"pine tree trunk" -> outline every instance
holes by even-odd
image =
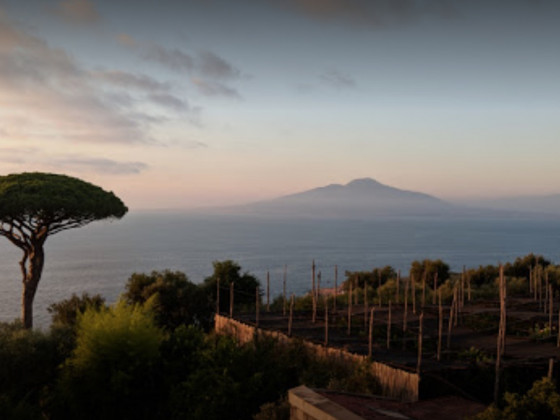
[[[20,263],[23,278],[22,307],[22,321],[25,329],[30,329],[33,327],[33,302],[41,276],[44,264],[44,253],[43,246],[39,244],[36,244],[32,252],[24,251],[24,256]]]

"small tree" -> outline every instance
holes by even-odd
[[[33,318],[32,306],[44,265],[44,245],[47,237],[65,230],[83,226],[93,221],[108,218],[121,218],[128,210],[121,200],[112,193],[84,181],[63,175],[40,173],[24,173],[0,176],[0,235],[5,237],[24,252],[20,263],[23,284],[22,303],[22,320],[25,328],[32,328]]]
[[[220,282],[220,287],[224,290],[221,292],[227,291],[230,286],[231,282],[234,282],[235,292],[235,305],[239,304],[242,307],[253,307],[255,303],[255,291],[256,287],[260,287],[260,284],[256,277],[246,272],[241,274],[241,266],[237,263],[231,260],[213,261],[214,273],[205,279],[202,287],[211,303],[216,301],[216,290],[218,278]],[[229,308],[229,299],[222,298],[220,302],[220,309],[224,311]]]
[[[183,324],[195,324],[207,328],[210,322],[210,318],[213,308],[207,300],[201,288],[190,281],[184,273],[166,270],[162,272],[153,271],[150,275],[134,273],[127,282],[124,297],[129,304],[142,304],[155,296],[154,306],[155,318],[159,325],[172,330]]]

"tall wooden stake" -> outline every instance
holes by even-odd
[[[460,310],[462,311],[464,307],[465,297],[465,275],[464,268],[461,274],[461,278],[460,296]]]
[[[312,262],[312,288],[311,292],[312,300],[312,323],[316,323],[316,317],[317,305],[316,296],[315,275],[315,268],[316,268],[314,260]]]
[[[412,305],[413,313],[415,316],[417,312],[416,309],[416,299],[415,280],[414,275],[412,275],[410,276],[411,282],[411,287],[412,301]]]
[[[259,326],[259,321],[260,303],[259,288],[257,285],[256,290],[256,301],[255,312],[256,310],[255,318],[255,322],[257,329]]]
[[[442,298],[442,294],[441,290],[439,290],[438,297],[439,308],[438,315],[438,332],[437,353],[437,360],[440,361],[441,357],[442,338],[443,328],[443,315]]]
[[[447,349],[449,350],[451,346],[451,335],[452,331],[454,314],[455,310],[454,306],[455,306],[456,302],[455,300],[456,296],[455,291],[453,295],[453,300],[450,307],[450,314],[448,327],[447,344]]]
[[[420,314],[419,319],[419,323],[418,344],[418,349],[417,370],[417,374],[420,374],[421,370],[422,358],[422,354],[423,348],[422,350],[423,342],[423,321],[424,313],[423,310]]]
[[[367,329],[368,317],[369,313],[368,306],[368,298],[367,294],[368,290],[367,282],[364,278],[364,293],[363,291],[364,297],[364,323],[364,330]]]
[[[436,298],[438,286],[438,272],[436,271],[434,275],[433,284],[432,303],[432,305],[436,306]]]
[[[283,315],[285,318],[286,314],[286,296],[287,276],[287,266],[285,263],[284,267],[283,278]]]
[[[529,275],[529,293],[530,295],[533,294],[533,268],[532,266],[528,268],[530,268]]]
[[[396,290],[396,292],[395,301],[397,305],[400,303],[400,287],[401,277],[401,273],[400,268],[397,273]]]
[[[467,273],[466,275],[467,279],[468,293],[468,301],[471,302],[471,277],[470,273]]]
[[[391,300],[389,300],[388,313],[387,332],[387,349],[390,349],[391,335],[392,315],[392,304]]]
[[[333,306],[333,310],[336,316],[337,307],[338,287],[337,283],[338,279],[338,267],[339,266],[335,265],[334,280],[334,293]]]
[[[321,280],[322,278],[321,271],[318,271],[317,276],[317,285],[316,296],[316,300],[318,303],[320,298],[321,292]]]
[[[549,312],[549,335],[552,334],[552,327],[553,327],[552,323],[554,306],[553,297],[553,293],[552,284],[549,284],[548,287],[549,293],[548,291],[549,298],[549,302],[548,306]]]
[[[373,343],[373,325],[374,317],[375,307],[372,307],[370,313],[369,325],[368,344],[368,357],[370,358],[372,357]]]
[[[425,270],[422,276],[422,294],[421,307],[423,310],[425,306],[426,290],[426,272]]]
[[[503,270],[503,265],[500,264],[499,271],[499,286],[500,308],[500,320],[497,341],[496,363],[495,370],[494,399],[496,405],[498,402],[500,393],[499,391],[500,387],[501,365],[501,359],[504,352],[503,347],[505,343],[503,336],[505,335],[505,282]]]
[[[353,283],[351,279],[349,279],[349,283],[348,302],[348,310],[347,331],[347,335],[351,335],[352,312],[352,307],[353,287]]]
[[[267,272],[267,279],[266,298],[266,308],[267,312],[270,312],[270,274],[268,270]]]
[[[294,294],[292,292],[290,303],[289,313],[288,332],[288,336],[292,336],[293,314],[295,299]]]
[[[329,314],[328,297],[329,296],[325,295],[324,302],[324,313],[325,325],[325,329],[324,336],[325,334],[324,342],[324,346],[327,347],[328,346],[329,338]]]
[[[407,324],[408,306],[408,299],[409,283],[409,279],[405,279],[404,292],[404,299],[403,320],[403,333],[406,332],[407,328]],[[404,341],[404,336],[403,339]]]
[[[382,281],[381,270],[379,267],[378,272],[378,289],[377,287],[378,301],[379,307],[381,308],[383,303],[382,302],[381,289]]]
[[[220,279],[218,276],[217,281],[217,288],[216,293],[217,291],[216,306],[216,312],[219,316],[220,312]]]
[[[557,337],[557,347],[559,347],[560,349],[560,307],[558,313],[558,318]]]
[[[234,300],[234,282],[231,282],[230,285],[230,314],[229,312],[230,318],[233,318]]]

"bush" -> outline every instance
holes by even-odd
[[[86,309],[90,307],[96,310],[106,307],[105,303],[105,299],[98,294],[91,296],[84,292],[81,297],[74,294],[68,299],[52,304],[48,307],[48,311],[52,316],[52,323],[56,326],[66,326],[72,328],[76,325],[78,314],[83,313]]]
[[[57,341],[53,339],[51,335],[38,331],[24,329],[20,321],[12,323],[0,323],[0,418],[41,418],[41,404],[44,394],[44,387],[51,384],[56,376],[57,368],[63,359],[58,350]]]
[[[129,304],[143,304],[153,298],[153,308],[156,320],[159,325],[169,330],[173,330],[183,324],[194,324],[205,328],[209,327],[212,310],[201,288],[188,280],[187,276],[183,273],[166,270],[162,272],[153,271],[150,275],[134,273],[127,282],[124,297]]]
[[[90,308],[78,317],[76,347],[72,355],[64,364],[53,408],[54,418],[64,417],[89,419],[110,418],[154,418],[159,403],[158,392],[159,388],[158,368],[160,361],[159,349],[164,337],[162,330],[157,327],[152,314],[146,307],[126,305],[124,301],[120,301],[113,307],[97,311]]]

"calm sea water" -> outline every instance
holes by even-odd
[[[281,292],[283,265],[288,265],[288,288],[290,292],[302,293],[310,289],[310,269],[313,258],[322,274],[323,286],[333,286],[334,266],[338,264],[340,280],[345,270],[369,270],[376,266],[390,265],[407,273],[413,259],[441,258],[458,272],[464,264],[468,267],[511,261],[530,252],[539,253],[556,263],[560,263],[560,220],[453,220],[419,219],[363,221],[328,221],[324,220],[274,221],[242,217],[195,216],[133,213],[116,222],[97,222],[82,228],[63,232],[48,239],[46,245],[46,264],[34,305],[36,326],[49,326],[50,317],[46,309],[51,303],[85,292],[102,294],[110,302],[114,302],[124,290],[125,283],[132,273],[167,269],[184,271],[193,282],[199,283],[212,272],[212,261],[230,259],[239,262],[243,269],[265,281],[267,271],[271,272],[271,291],[274,296]],[[19,249],[0,237],[0,321],[10,321],[20,316],[21,281],[18,262],[21,257]]]

